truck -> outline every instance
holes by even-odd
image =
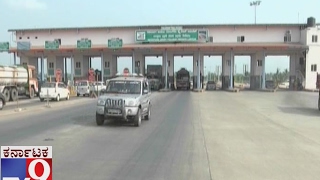
[[[162,79],[161,81],[162,75],[162,65],[147,65],[147,73],[146,75],[150,85],[151,90],[160,90],[162,87]]]
[[[190,90],[190,75],[189,71],[184,68],[181,68],[176,74],[175,84],[176,84],[175,86],[177,90],[183,89]]]
[[[0,66],[0,92],[4,95],[6,102],[11,101],[16,101],[19,97],[24,95],[30,98],[30,99],[38,95],[39,93],[38,80],[35,66],[27,65],[17,65],[13,66]]]

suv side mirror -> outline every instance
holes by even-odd
[[[143,94],[148,94],[148,90],[146,89],[144,89],[143,92]]]

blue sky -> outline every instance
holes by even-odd
[[[219,24],[242,23],[254,23],[254,8],[249,6],[250,1],[244,0],[226,0],[222,1],[204,0],[163,0],[159,1],[151,0],[121,0],[115,1],[95,0],[11,0],[0,0],[0,41],[11,41],[11,37],[7,30],[13,28],[32,28],[55,27],[92,26],[140,25],[175,24]],[[257,23],[299,23],[306,22],[307,17],[314,16],[320,23],[320,15],[319,10],[320,4],[320,0],[283,0],[279,1],[273,0],[262,0],[261,4],[257,9]],[[281,69],[288,68],[288,57],[268,57],[266,63],[266,72],[275,71],[277,67]],[[175,64],[175,71],[182,66],[192,70],[192,58],[186,57],[182,59],[178,57]],[[210,69],[214,70],[216,66],[221,65],[221,58],[217,57],[205,58],[205,64],[207,71]],[[249,64],[249,57],[236,57],[237,72],[241,72],[244,64]],[[13,57],[5,53],[0,53],[0,64],[7,65],[13,63]],[[130,58],[122,58],[118,69],[123,69],[123,67],[131,67]],[[148,58],[147,63],[157,64],[161,63],[161,58]],[[98,60],[92,65],[98,67]]]

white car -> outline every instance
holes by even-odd
[[[41,91],[39,95],[40,101],[49,100],[53,100],[60,101],[60,99],[64,99],[69,100],[70,98],[70,94],[69,90],[65,84],[61,82],[46,82],[48,83],[44,83],[41,87]]]
[[[90,94],[90,85],[89,81],[83,80],[85,81],[79,81],[77,84],[77,96],[87,96],[85,95],[89,96]]]

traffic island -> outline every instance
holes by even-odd
[[[311,92],[319,92],[319,89],[304,89],[304,91]]]
[[[277,89],[259,89],[259,91],[266,92],[274,92],[272,93],[276,92]]]
[[[201,89],[194,89],[191,91],[196,92],[203,92],[205,90]]]
[[[159,92],[170,92],[172,90],[170,89],[160,89]]]
[[[230,92],[239,93],[240,91],[240,89],[236,88],[229,88],[224,90],[226,90],[226,91]]]

